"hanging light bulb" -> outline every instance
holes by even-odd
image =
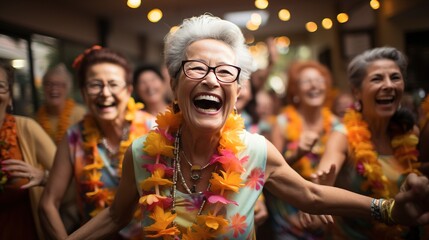
[[[259,9],[265,9],[267,8],[269,4],[268,0],[255,0],[255,6]]]
[[[259,29],[259,25],[256,25],[249,20],[246,24],[246,28],[251,31],[255,31]]]
[[[282,9],[278,12],[278,16],[281,21],[286,21],[290,20],[291,16],[291,15],[289,11],[289,10],[286,9]]]
[[[337,19],[339,23],[344,23],[348,21],[349,17],[346,13],[340,13],[337,15]]]
[[[156,8],[154,9],[153,9],[149,12],[147,16],[149,21],[155,23],[161,20],[161,19],[163,15],[161,10]]]
[[[323,28],[327,29],[331,29],[333,25],[333,23],[331,19],[329,18],[325,18],[322,20],[322,24]]]
[[[371,0],[370,3],[371,8],[375,10],[379,9],[380,5],[379,1],[377,0]]]
[[[307,22],[306,25],[305,25],[308,32],[313,32],[317,31],[318,27],[316,23],[314,22]]]
[[[127,2],[127,6],[131,8],[138,8],[141,4],[141,0],[128,0]]]

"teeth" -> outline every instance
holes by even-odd
[[[217,102],[219,103],[220,101],[220,99],[215,96],[211,95],[201,95],[197,97],[196,96],[195,100],[205,100]]]
[[[199,111],[207,113],[217,112],[217,109],[210,108],[210,109],[199,108],[198,107]]]

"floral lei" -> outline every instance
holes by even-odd
[[[288,146],[287,144],[287,150],[284,155],[288,157],[295,152],[298,148],[299,139],[302,132],[302,120],[294,106],[289,105],[284,108],[283,112],[286,117],[287,115],[288,121],[287,126],[285,130],[285,135],[283,135],[287,137]],[[332,127],[332,119],[333,115],[329,109],[324,106],[321,111],[323,123],[323,135],[320,140],[320,146],[316,154],[321,155],[323,154],[325,145]],[[311,162],[308,155],[305,155],[298,161],[293,164],[293,168],[298,170],[298,171],[303,177],[308,179],[315,169],[312,167]]]
[[[11,159],[22,159],[20,151],[17,140],[16,122],[14,116],[10,114],[6,114],[4,120],[3,124],[0,130],[0,161]],[[6,185],[8,181],[7,174],[0,169],[0,192],[4,190],[4,185]]]
[[[84,140],[83,145],[85,152],[85,165],[83,169],[84,173],[84,176],[81,182],[88,190],[85,195],[88,201],[95,203],[95,209],[89,214],[93,217],[100,211],[111,204],[115,193],[111,190],[103,188],[103,182],[100,180],[102,175],[101,169],[102,171],[104,164],[100,156],[97,147],[101,140],[101,134],[99,129],[96,124],[95,120],[92,116],[87,114],[83,120],[83,138]],[[122,169],[122,164],[125,151],[134,139],[148,132],[148,130],[143,123],[136,118],[136,112],[144,106],[140,103],[135,103],[134,99],[130,98],[127,106],[127,110],[125,120],[131,122],[130,131],[128,139],[120,141],[119,154],[117,173],[121,177]]]
[[[375,197],[380,197],[387,198],[391,197],[388,187],[388,179],[383,173],[382,168],[378,160],[378,156],[374,149],[374,145],[371,141],[371,133],[368,129],[368,125],[362,118],[362,114],[350,108],[344,116],[344,123],[348,132],[347,136],[351,149],[351,153],[355,162],[356,171],[366,179],[362,184],[361,187],[363,191],[371,190]],[[405,134],[393,137],[391,142],[395,159],[406,169],[403,173],[417,172],[418,162],[417,163],[418,151],[415,146],[418,144],[418,137],[410,132]]]
[[[55,142],[57,144],[61,141],[68,128],[70,124],[70,116],[75,105],[75,102],[71,99],[67,99],[65,103],[65,106],[63,110],[59,116],[57,130],[58,131],[54,132],[50,123],[49,119],[45,105],[41,106],[37,114],[37,120],[45,131],[48,133]]]
[[[174,197],[161,195],[162,189],[172,188],[175,183],[172,180],[172,175],[178,170],[167,166],[167,160],[171,160],[175,154],[175,148],[173,144],[176,140],[174,136],[179,130],[182,119],[181,113],[174,114],[170,108],[165,113],[157,115],[157,120],[158,128],[150,132],[145,141],[143,151],[153,159],[155,163],[142,166],[152,175],[141,182],[141,187],[143,191],[143,195],[139,201],[143,208],[151,212],[150,217],[154,220],[153,224],[144,228],[147,237],[154,238],[162,237],[165,239],[171,239],[182,234],[182,239],[211,239],[227,231],[227,227],[229,223],[227,219],[219,213],[223,205],[230,204],[239,205],[235,202],[227,199],[228,195],[233,192],[238,192],[244,185],[240,175],[246,171],[241,164],[247,160],[247,156],[239,160],[236,155],[246,147],[239,137],[239,133],[244,129],[244,123],[242,118],[238,115],[234,114],[230,114],[222,130],[218,148],[219,155],[214,154],[209,162],[220,164],[220,174],[214,171],[210,180],[211,185],[208,191],[204,192],[204,196],[208,204],[212,204],[211,210],[206,214],[199,215],[194,223],[184,234],[178,229],[174,222],[177,215],[174,210]]]

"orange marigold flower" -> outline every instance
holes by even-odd
[[[165,212],[163,211],[165,210],[158,206],[156,206],[153,212],[150,216],[155,222],[151,225],[146,227],[144,227],[144,231],[149,232],[156,232],[152,234],[147,234],[146,237],[155,238],[165,236],[167,235],[172,236],[180,234],[180,231],[174,226],[169,228],[167,227],[171,225],[177,214],[173,214],[169,211]]]
[[[216,173],[212,173],[212,178],[210,181],[211,185],[210,190],[215,192],[219,191],[230,190],[236,192],[238,192],[240,187],[241,187],[245,186],[242,183],[241,174],[237,172],[225,172],[221,170],[221,172],[222,176]]]
[[[170,142],[164,137],[162,135],[155,131],[151,131],[147,136],[146,140],[144,144],[144,148],[143,150],[149,155],[153,157],[157,156],[158,155],[163,155],[169,157],[174,157],[173,154],[174,147],[173,147],[171,142]]]
[[[148,191],[152,189],[153,187],[157,185],[160,186],[170,186],[174,183],[169,180],[162,177],[164,177],[164,170],[162,169],[156,169],[151,176],[143,181],[142,180],[141,187],[144,191]]]
[[[216,216],[210,213],[206,215],[201,215],[197,217],[197,221],[198,225],[207,227],[213,231],[218,231],[223,232],[227,229],[224,228],[228,225],[228,222],[222,215]]]

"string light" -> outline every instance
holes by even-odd
[[[314,22],[307,22],[305,26],[308,32],[313,32],[317,31],[318,27],[316,23]]]
[[[267,8],[269,4],[268,0],[255,0],[255,6],[259,9],[265,9]]]
[[[340,13],[337,15],[337,19],[339,23],[343,23],[347,22],[349,18],[347,14],[345,13]]]
[[[127,6],[134,9],[134,8],[138,8],[141,4],[141,0],[128,0],[127,2]]]
[[[323,28],[327,29],[331,29],[333,25],[333,23],[331,19],[329,18],[325,18],[322,20],[322,24]]]
[[[290,10],[285,9],[281,9],[278,13],[278,16],[281,21],[286,21],[290,20],[291,15],[289,11]]]
[[[253,23],[252,24],[259,26],[260,26],[262,22],[262,18],[260,14],[256,13],[252,13],[251,15],[251,19],[249,20]]]
[[[253,21],[249,20],[246,24],[246,28],[251,31],[255,31],[259,29],[259,25],[257,25],[251,22]]]
[[[370,3],[371,8],[375,10],[379,9],[380,5],[379,1],[377,0],[371,0]]]
[[[161,10],[156,8],[154,9],[153,9],[149,12],[147,16],[149,21],[155,23],[161,20],[163,15]]]

